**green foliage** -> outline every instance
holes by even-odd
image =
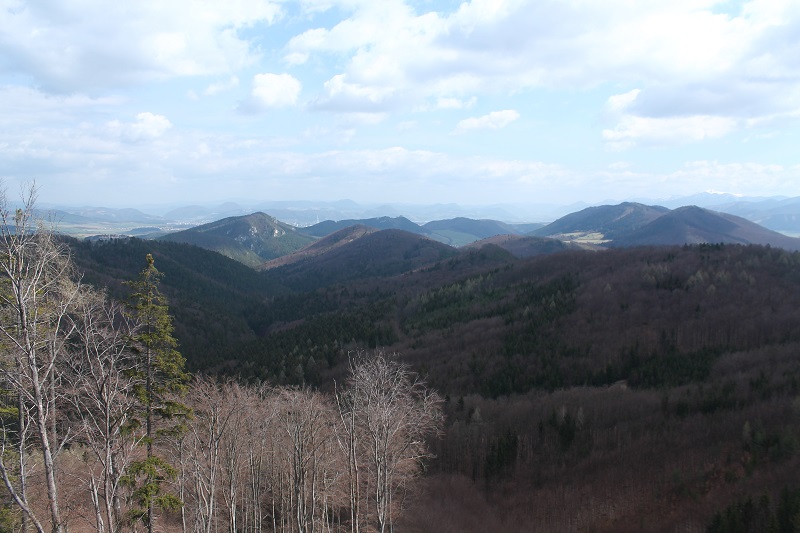
[[[0,507],[0,533],[14,533],[19,531],[21,520],[20,516],[21,512],[18,508],[8,504]]]
[[[131,517],[142,519],[152,532],[151,516],[154,508],[172,509],[180,505],[180,500],[173,495],[163,492],[163,483],[175,477],[175,469],[164,459],[155,455],[153,445],[156,439],[162,439],[179,435],[183,429],[182,420],[190,414],[190,408],[177,399],[186,391],[190,376],[185,370],[185,360],[178,350],[166,299],[159,290],[159,283],[163,276],[156,268],[152,254],[146,254],[147,267],[139,274],[138,279],[127,283],[131,289],[130,304],[131,311],[142,327],[134,340],[140,364],[137,368],[141,384],[134,390],[142,409],[141,420],[136,420],[135,424],[144,426],[145,433],[143,441],[147,448],[146,458],[131,464],[127,480],[134,487],[133,494],[134,502],[137,506]]]
[[[131,495],[132,505],[128,516],[135,521],[147,522],[148,509],[152,506],[163,510],[172,511],[179,509],[184,503],[173,494],[162,491],[166,483],[175,479],[177,475],[177,470],[165,460],[156,456],[151,456],[143,460],[133,463],[129,469],[127,475],[122,478],[123,483],[132,488]]]
[[[143,363],[141,370],[145,383],[137,388],[136,393],[141,403],[153,410],[153,414],[163,419],[171,419],[186,412],[187,407],[170,399],[172,395],[185,392],[190,376],[185,370],[185,359],[177,349],[177,341],[173,336],[174,329],[165,296],[159,291],[159,284],[163,274],[156,269],[152,255],[147,254],[147,266],[140,274],[138,279],[127,283],[132,290],[129,301],[132,313],[143,327],[136,340],[140,359]]]

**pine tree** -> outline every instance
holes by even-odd
[[[134,507],[132,518],[140,520],[146,525],[149,533],[153,532],[155,513],[156,508],[169,510],[179,508],[182,504],[179,498],[165,490],[164,484],[176,476],[176,469],[165,459],[157,454],[156,441],[178,436],[183,430],[183,421],[189,414],[189,409],[179,398],[185,393],[190,376],[185,370],[185,359],[177,349],[177,342],[173,335],[173,326],[166,299],[159,289],[163,274],[156,269],[152,255],[146,255],[147,265],[135,280],[127,283],[131,289],[130,304],[131,312],[141,325],[141,329],[135,340],[141,362],[142,384],[135,391],[141,406],[139,424],[143,425],[146,459],[132,463],[127,480],[134,486]]]

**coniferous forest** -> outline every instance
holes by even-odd
[[[563,252],[520,259],[493,245],[463,250],[427,247],[387,230],[385,248],[322,266],[312,260],[260,272],[212,252],[184,244],[133,239],[90,242],[59,237],[21,211],[5,214],[2,245],[3,451],[3,531],[57,531],[517,531],[795,531],[800,523],[800,440],[800,254],[770,247],[714,244]],[[378,262],[391,248],[394,268]]]

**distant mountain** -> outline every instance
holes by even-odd
[[[465,245],[475,241],[498,235],[517,234],[517,230],[511,225],[492,220],[477,220],[461,217],[450,219],[433,221],[425,224],[421,227],[433,238],[442,242],[456,247]]]
[[[428,222],[421,226],[402,216],[392,217],[384,216],[367,219],[354,219],[335,221],[329,220],[298,230],[304,233],[317,237],[323,237],[350,226],[365,226],[380,230],[387,229],[398,229],[412,233],[426,236],[450,246],[459,247],[491,236],[507,234],[519,234],[520,230],[516,225],[485,219],[478,220],[462,217]],[[541,225],[534,224],[529,226],[537,227]],[[530,225],[521,225],[523,229]]]
[[[318,237],[324,237],[347,227],[361,225],[381,230],[388,229],[399,229],[410,233],[423,234],[427,233],[423,228],[408,219],[404,217],[392,217],[385,216],[381,217],[365,219],[354,219],[335,221],[331,220],[327,220],[314,225],[299,229],[297,230],[309,236]]]
[[[226,217],[239,216],[246,214],[246,210],[238,204],[229,202],[217,206],[211,207],[194,205],[186,206],[171,210],[164,214],[164,218],[172,221],[202,223],[221,219]]]
[[[545,223],[538,222],[536,223],[517,223],[509,224],[509,226],[513,228],[516,234],[523,235],[529,234],[534,231],[545,226]]]
[[[360,225],[345,227],[301,249],[291,253],[266,262],[259,267],[260,270],[267,270],[295,263],[331,252],[335,249],[350,243],[369,234],[380,230],[366,226]]]
[[[83,216],[58,209],[52,209],[50,210],[35,210],[35,216],[39,219],[46,222],[55,224],[57,228],[61,228],[64,225],[76,225],[81,224],[85,225],[94,222]]]
[[[83,208],[64,210],[73,215],[77,215],[84,219],[98,222],[119,223],[156,224],[164,222],[164,217],[147,214],[137,209],[129,208],[125,208],[83,207]]]
[[[410,271],[456,255],[459,251],[449,246],[417,234],[395,229],[373,231],[357,228],[348,228],[330,236],[331,242],[319,244],[323,247],[322,253],[308,253],[302,259],[266,271],[265,274],[296,290],[310,290],[352,280],[394,275]]]
[[[667,208],[630,202],[626,202],[616,205],[606,205],[588,208],[565,216],[543,227],[531,232],[530,236],[555,238],[566,241],[587,242],[598,244],[613,241],[645,226],[668,212]]]
[[[758,244],[776,246],[789,250],[800,250],[800,239],[792,238],[765,228],[743,218],[694,206],[687,206],[670,211],[647,225],[613,241],[613,246],[670,245],[713,243]]]
[[[789,233],[800,234],[800,197],[793,198],[774,198],[759,200],[742,201],[721,205],[715,208],[720,211],[745,218],[760,225],[773,230]]]
[[[709,243],[768,244],[790,250],[800,250],[800,240],[773,231],[740,217],[695,206],[687,206],[672,210],[659,206],[649,206],[633,203],[593,207],[568,215],[530,234],[534,236],[544,236],[571,242],[600,244],[613,247],[628,246],[675,245]]]
[[[249,266],[256,267],[268,260],[288,254],[300,249],[314,241],[312,237],[300,233],[294,228],[266,214],[260,212],[244,216],[230,217],[221,220],[163,236],[161,240],[191,244],[210,250],[215,251]]]
[[[742,201],[759,200],[761,198],[747,197],[730,193],[708,191],[687,196],[683,196],[664,199],[643,201],[642,203],[656,203],[670,209],[675,209],[686,206],[692,205],[705,208],[712,208],[716,209],[720,206],[735,203]]]

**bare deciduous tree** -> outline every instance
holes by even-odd
[[[299,533],[312,533],[320,530],[325,522],[324,485],[325,474],[331,470],[331,463],[336,459],[330,455],[331,449],[325,445],[332,440],[334,416],[332,407],[326,397],[320,393],[308,390],[283,389],[276,399],[278,403],[277,418],[286,438],[283,455],[287,469],[287,478],[294,526]]]
[[[52,231],[35,221],[34,212],[36,189],[32,185],[23,198],[23,206],[10,213],[4,193],[0,194],[0,268],[3,283],[0,292],[0,336],[3,340],[3,363],[0,368],[4,382],[17,393],[20,425],[17,438],[27,438],[30,434],[22,429],[30,426],[41,460],[46,486],[50,527],[53,532],[60,533],[64,530],[59,498],[55,459],[69,435],[59,435],[55,423],[60,392],[60,364],[72,326],[67,316],[80,290],[67,248],[56,240]],[[0,455],[0,474],[11,497],[40,532],[44,532],[44,524],[30,506],[24,485],[13,484],[12,474]],[[18,449],[22,451],[19,464],[24,473],[25,442],[21,442]],[[9,433],[4,432],[3,449],[8,442]]]
[[[95,512],[95,528],[101,532],[118,532],[122,518],[120,495],[122,478],[134,457],[134,453],[142,438],[131,425],[134,421],[137,404],[134,391],[141,386],[139,364],[130,347],[139,327],[117,302],[109,300],[105,294],[94,290],[84,289],[77,301],[76,310],[72,318],[74,329],[72,344],[74,354],[69,360],[66,391],[68,399],[79,418],[80,428],[79,440],[90,452],[87,456],[87,471],[82,476],[86,480]]]
[[[440,397],[432,391],[403,365],[393,361],[380,352],[370,356],[363,355],[356,361],[351,363],[350,392],[357,422],[364,434],[364,450],[371,480],[372,502],[377,528],[381,533],[393,530],[393,519],[397,509],[403,505],[396,500],[410,479],[420,472],[422,459],[431,456],[425,439],[429,434],[440,432],[443,420]]]
[[[188,468],[193,487],[191,504],[196,517],[195,531],[202,533],[211,533],[216,525],[221,488],[221,475],[223,456],[223,447],[232,437],[231,433],[236,433],[239,429],[230,425],[242,409],[240,396],[235,393],[236,386],[230,383],[220,384],[209,378],[198,378],[192,384],[187,399],[189,406],[193,409],[194,415],[188,424],[188,432],[183,440],[184,468]]]

